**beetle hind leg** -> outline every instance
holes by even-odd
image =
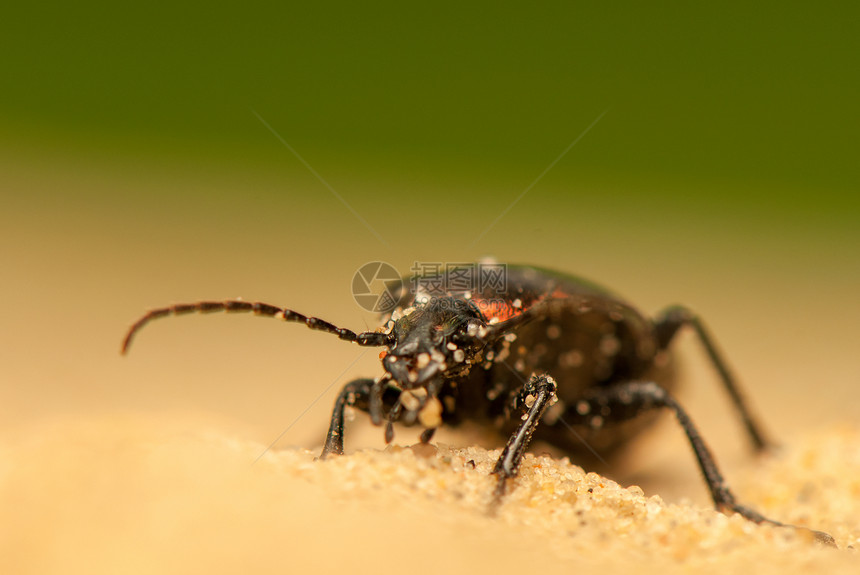
[[[686,325],[692,327],[716,370],[740,417],[752,444],[756,451],[762,451],[773,446],[773,442],[769,440],[761,425],[750,411],[748,404],[726,362],[718,351],[713,339],[697,314],[682,306],[671,306],[665,310],[654,323],[660,348],[665,349],[671,342],[678,330]]]

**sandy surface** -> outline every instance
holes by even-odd
[[[419,572],[534,571],[567,573],[584,566],[606,573],[651,572],[737,573],[754,565],[757,573],[856,573],[860,565],[856,550],[860,543],[860,428],[840,426],[803,436],[776,455],[751,462],[735,476],[740,497],[776,519],[829,531],[836,539],[839,549],[822,548],[803,532],[754,524],[701,506],[671,504],[634,486],[626,488],[561,459],[528,455],[515,488],[495,517],[486,512],[493,483],[489,473],[498,452],[475,447],[390,447],[385,450],[365,450],[325,462],[315,461],[315,452],[294,449],[268,451],[254,463],[266,447],[202,423],[190,433],[187,417],[155,419],[130,415],[56,422],[28,429],[0,444],[0,500],[4,518],[0,540],[0,570],[4,573],[169,573],[302,572],[312,568],[332,572],[372,572],[391,569]]]

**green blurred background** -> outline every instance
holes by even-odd
[[[816,219],[844,213],[860,179],[856,159],[858,131],[857,13],[819,4],[815,9],[772,2],[733,10],[729,6],[625,5],[607,6],[554,3],[515,9],[490,3],[408,9],[397,3],[361,7],[328,3],[245,8],[155,3],[141,5],[89,4],[51,9],[18,7],[4,16],[2,118],[7,143],[81,148],[119,158],[130,156],[185,165],[191,160],[287,168],[295,162],[252,115],[254,109],[326,177],[356,170],[371,177],[412,175],[417,181],[444,184],[452,177],[507,182],[518,193],[605,109],[610,110],[598,128],[553,170],[551,179],[574,191],[583,178],[624,183],[677,184],[657,194],[678,201],[701,197],[693,192],[703,183],[727,183],[724,200],[776,214],[808,208]],[[395,215],[389,190],[381,190],[368,218],[378,223]],[[439,185],[438,195],[445,198],[448,185]],[[776,188],[791,191],[774,197]]]
[[[354,305],[349,292],[353,272],[367,261],[386,260],[405,272],[414,261],[462,262],[488,255],[564,269],[607,283],[651,311],[680,300],[706,316],[761,407],[784,429],[803,422],[830,421],[834,411],[856,417],[858,367],[847,358],[856,336],[860,266],[858,139],[860,133],[857,10],[846,3],[719,5],[545,3],[514,8],[495,4],[335,4],[218,6],[150,2],[7,7],[0,32],[0,168],[2,172],[3,350],[2,413],[5,423],[92,409],[200,409],[252,424],[261,441],[268,441],[322,394],[285,442],[308,446],[319,442],[337,385],[350,375],[376,373],[378,361],[321,334],[239,319],[190,318],[147,328],[130,359],[116,354],[124,328],[143,310],[172,302],[241,296],[282,304],[359,330],[377,320]],[[712,418],[717,425],[727,416],[721,407]]]

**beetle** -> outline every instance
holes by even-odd
[[[493,502],[500,502],[532,439],[539,439],[570,453],[581,451],[584,443],[591,451],[610,455],[652,422],[659,409],[671,411],[688,439],[716,509],[728,514],[737,513],[753,522],[785,525],[739,503],[726,483],[711,452],[687,412],[672,395],[676,382],[670,345],[681,328],[692,328],[703,346],[737,412],[754,450],[761,452],[772,445],[748,407],[740,388],[700,318],[685,306],[670,306],[652,320],[604,287],[578,277],[532,266],[504,265],[504,285],[488,285],[474,289],[452,289],[456,266],[433,275],[406,278],[391,290],[396,305],[380,329],[358,333],[280,306],[237,300],[180,304],[149,311],[131,326],[121,346],[124,355],[138,331],[151,320],[164,316],[200,312],[246,312],[302,324],[363,346],[380,347],[383,372],[378,378],[358,378],[345,384],[336,398],[321,458],[344,453],[344,411],[350,406],[368,413],[373,425],[385,425],[385,442],[393,441],[395,423],[423,427],[420,442],[429,443],[437,427],[470,421],[495,428],[509,437],[492,472],[497,478]],[[828,534],[813,532],[820,541],[833,542]]]

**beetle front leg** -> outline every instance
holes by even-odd
[[[381,425],[385,412],[390,412],[399,392],[385,394],[393,389],[387,379],[375,380],[367,378],[360,378],[347,383],[342,389],[337,398],[332,412],[330,425],[326,438],[325,445],[320,458],[325,459],[329,454],[342,455],[344,450],[343,436],[344,430],[344,414],[347,407],[353,407],[369,413],[374,424]]]
[[[546,375],[533,375],[514,400],[514,414],[523,412],[523,420],[508,441],[498,460],[492,473],[498,476],[498,481],[494,495],[495,502],[498,503],[505,492],[507,480],[516,476],[523,456],[546,408],[556,401],[556,382],[550,377]]]
[[[344,451],[343,435],[344,429],[344,412],[347,407],[357,407],[366,411],[369,407],[372,387],[374,383],[374,379],[362,378],[348,382],[341,390],[337,398],[332,412],[330,426],[328,430],[324,447],[319,459],[324,459],[331,454],[342,455]]]

